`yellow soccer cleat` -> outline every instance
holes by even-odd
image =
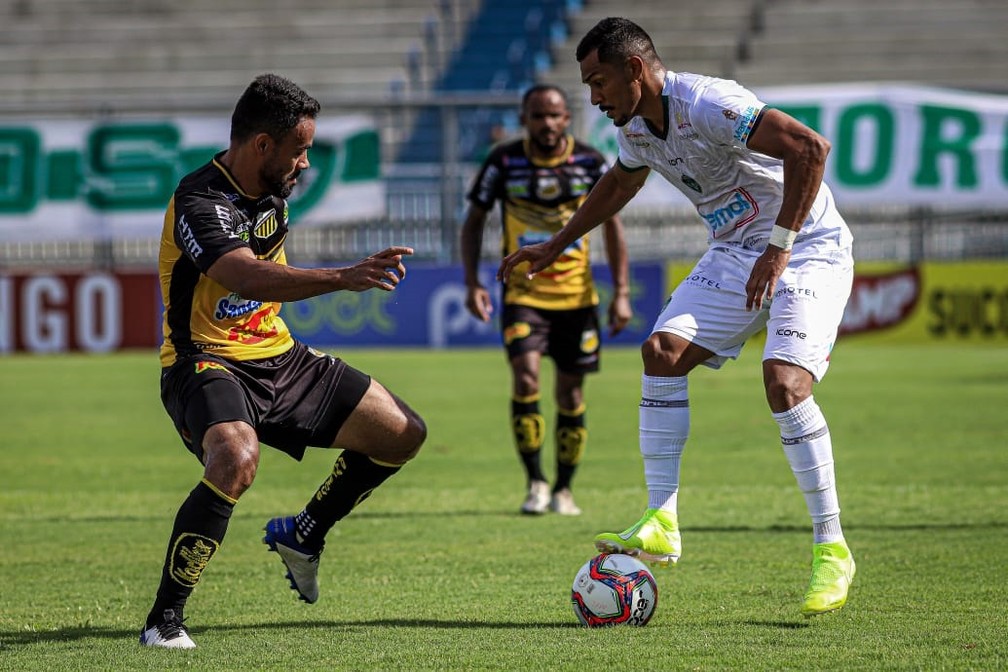
[[[805,595],[801,612],[803,616],[810,617],[836,610],[844,606],[847,600],[849,588],[855,574],[856,568],[852,554],[844,541],[815,544],[813,548],[812,574],[808,590]]]
[[[654,565],[667,566],[676,564],[681,554],[681,539],[676,515],[650,507],[634,525],[620,533],[602,533],[595,537],[594,544],[599,551],[605,553],[619,553],[632,556]]]

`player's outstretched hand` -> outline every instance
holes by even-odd
[[[403,256],[410,255],[414,252],[413,248],[401,246],[394,246],[372,255],[345,269],[343,273],[343,279],[346,285],[345,289],[352,291],[363,291],[374,288],[390,291],[394,289],[405,276],[407,270],[402,260]]]
[[[497,279],[503,282],[508,278],[516,266],[527,261],[529,266],[526,277],[530,277],[548,267],[557,257],[558,253],[553,251],[550,246],[550,240],[546,242],[525,246],[504,258],[497,272]]]

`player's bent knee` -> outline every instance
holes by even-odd
[[[402,458],[403,462],[413,459],[419,452],[427,436],[427,429],[425,421],[416,413],[410,411],[407,415],[407,428],[404,434],[404,450],[402,454]]]
[[[678,363],[682,352],[676,348],[672,342],[668,342],[658,333],[654,333],[641,345],[641,355],[646,371],[661,372],[669,376]]]
[[[250,487],[256,475],[259,461],[259,448],[257,436],[252,429],[243,423],[223,423],[210,427],[204,436],[203,440],[205,472],[210,481],[230,496],[236,497]]]
[[[778,412],[793,408],[812,395],[812,375],[800,366],[785,364],[769,365],[765,364],[764,382],[767,399],[771,408]]]

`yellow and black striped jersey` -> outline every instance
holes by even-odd
[[[227,169],[220,162],[219,155],[181,180],[166,211],[159,253],[159,275],[164,309],[162,330],[164,339],[160,354],[162,366],[170,366],[178,357],[204,352],[235,360],[248,360],[272,357],[287,351],[293,344],[292,336],[279,315],[282,303],[247,300],[223,287],[206,275],[206,271],[225,253],[241,247],[249,247],[257,258],[286,265],[284,245],[288,229],[287,203],[284,199],[271,196],[255,198],[243,192]]]
[[[532,158],[527,139],[502,143],[494,148],[483,164],[468,195],[469,200],[488,212],[500,200],[502,227],[502,255],[506,256],[523,246],[545,241],[564,226],[606,169],[605,159],[598,151],[568,135],[564,155],[550,159]],[[589,236],[585,235],[567,248],[553,264],[528,280],[526,264],[519,265],[505,281],[504,302],[552,310],[567,310],[597,305],[599,300],[591,274]]]

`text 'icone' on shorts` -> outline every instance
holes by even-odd
[[[762,309],[746,311],[746,285],[758,254],[714,246],[704,254],[690,273],[676,287],[656,320],[652,331],[673,333],[715,354],[703,364],[718,369],[729,359],[737,358],[746,340],[763,329],[768,330],[762,360],[775,359],[798,365],[809,371],[817,382],[825,375],[852,285],[853,263],[849,250],[838,250],[827,258],[793,258],[779,280],[770,300],[764,300]]]
[[[295,345],[283,354],[265,359],[241,361],[228,360],[205,353],[182,358],[169,367],[162,370],[161,389],[162,402],[187,448],[202,460],[202,439],[208,427],[221,422],[242,421],[254,427],[261,442],[278,449],[300,461],[307,446],[331,447],[340,428],[356,407],[370,386],[370,377],[348,365],[342,360],[320,352],[295,341]]]

